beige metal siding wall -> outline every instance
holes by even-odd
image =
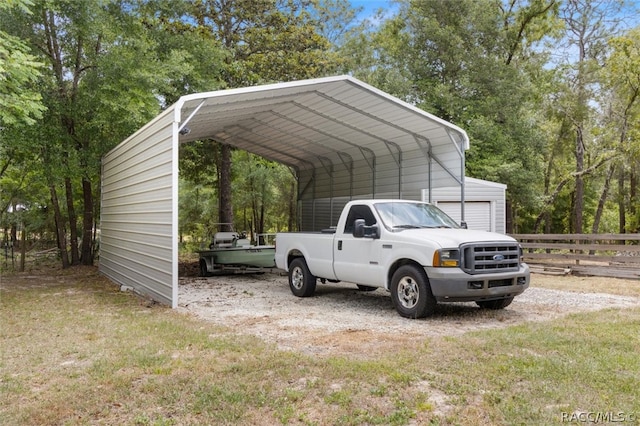
[[[177,125],[174,120],[172,107],[103,157],[101,218],[100,229],[100,271],[116,283],[131,287],[136,291],[175,308],[177,304],[177,178],[177,147],[173,145],[177,137]]]
[[[395,158],[390,155],[381,156],[376,159],[375,182],[375,198],[398,198],[420,200],[431,176],[432,188],[448,187],[448,191],[452,191],[451,187],[457,184],[457,200],[461,193],[459,184],[456,179],[463,179],[461,158],[452,144],[447,147],[439,147],[434,151],[442,165],[434,160],[431,161],[431,173],[429,173],[429,161],[422,150],[403,152],[400,168]],[[352,184],[343,166],[334,166],[334,177],[330,177],[325,168],[319,165],[315,170],[315,179],[301,197],[302,204],[301,231],[316,231],[335,225],[339,217],[338,209],[351,199],[372,198],[374,173],[364,160],[356,160]],[[300,174],[301,182],[309,182],[311,178],[311,170],[302,170]],[[454,174],[455,178],[443,169],[443,165]]]

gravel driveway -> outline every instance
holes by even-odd
[[[413,320],[400,317],[393,308],[389,294],[381,289],[371,292],[361,292],[351,283],[318,284],[315,297],[299,298],[291,294],[286,277],[275,274],[258,275],[233,275],[204,278],[180,277],[179,294],[179,310],[233,329],[236,332],[255,335],[284,349],[319,355],[346,354],[358,357],[369,357],[398,345],[417,345],[434,336],[458,335],[473,330],[498,328],[525,322],[549,320],[569,313],[617,307],[640,307],[640,298],[599,293],[572,292],[538,287],[535,282],[564,277],[549,277],[533,274],[530,288],[505,309],[497,311],[480,309],[473,303],[439,304],[435,315],[425,319]]]

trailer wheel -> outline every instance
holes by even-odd
[[[289,267],[289,283],[291,291],[295,296],[302,297],[309,297],[314,295],[316,286],[316,277],[311,274],[304,258],[298,257],[292,261]]]
[[[397,269],[392,277],[391,284],[391,295],[394,306],[397,312],[402,316],[408,318],[423,318],[433,314],[437,303],[432,293],[428,279],[424,271],[413,265],[404,265]]]
[[[476,301],[476,304],[480,307],[484,309],[488,309],[497,310],[503,309],[510,305],[514,299],[512,296],[507,298],[487,301]]]
[[[201,259],[199,263],[200,269],[200,276],[202,277],[206,277],[210,275],[210,274],[208,271],[207,265],[205,260],[203,259]]]

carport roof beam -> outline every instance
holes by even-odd
[[[266,122],[256,118],[253,118],[252,121],[256,122],[265,127],[267,127],[275,131],[287,136],[294,136],[299,139],[304,141],[312,145],[320,145],[312,139],[302,136],[298,135],[294,135],[290,133],[286,132],[282,129],[272,125]],[[305,152],[312,156],[316,156],[318,155],[310,150],[306,150],[298,146],[292,145],[281,140],[280,139],[280,144]],[[352,156],[347,153],[340,151],[335,150],[334,152],[339,156],[341,161],[344,165],[343,157],[348,157],[352,163]],[[258,135],[254,130],[250,128],[246,128],[246,130],[257,135]],[[265,138],[264,134],[259,137]],[[272,137],[267,139],[273,139]]]
[[[197,113],[200,109],[205,103],[207,99],[203,99],[193,111],[187,118],[179,127],[178,129],[178,133],[181,133],[188,123]]]
[[[302,109],[306,110],[311,113],[322,117],[327,120],[341,125],[352,130],[366,135],[383,143],[391,154],[396,162],[399,167],[400,165],[399,160],[394,157],[402,151],[398,144],[388,141],[380,137],[362,129],[351,125],[338,119],[314,110],[310,108],[293,101],[292,103]],[[392,147],[395,147],[396,152],[393,151]],[[349,108],[354,111],[358,110],[351,108]]]
[[[375,158],[376,156],[374,151],[370,149],[353,143],[339,137],[330,133],[326,132],[315,127],[291,118],[272,110],[272,114],[276,115],[280,118],[284,120],[289,121],[303,127],[323,135],[333,140],[338,141],[345,144],[360,150],[366,161],[366,157],[363,152],[368,152]],[[335,148],[332,149],[336,152],[338,151]]]
[[[279,154],[304,163],[308,163],[312,168],[315,165],[305,159],[300,158],[288,153],[284,153],[280,151],[276,151],[268,145],[256,142],[257,141],[247,139],[241,136],[234,134],[233,138],[243,142],[247,145],[256,145],[267,151],[272,151],[277,154]],[[282,163],[295,167],[295,165],[288,163]],[[242,147],[238,145],[240,147],[245,150],[250,151]],[[226,139],[223,143],[227,143]],[[219,142],[221,140],[215,139]]]

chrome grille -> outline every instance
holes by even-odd
[[[520,249],[518,243],[491,243],[469,244],[461,246],[462,260],[462,269],[471,274],[494,273],[499,272],[516,271],[519,269]]]

